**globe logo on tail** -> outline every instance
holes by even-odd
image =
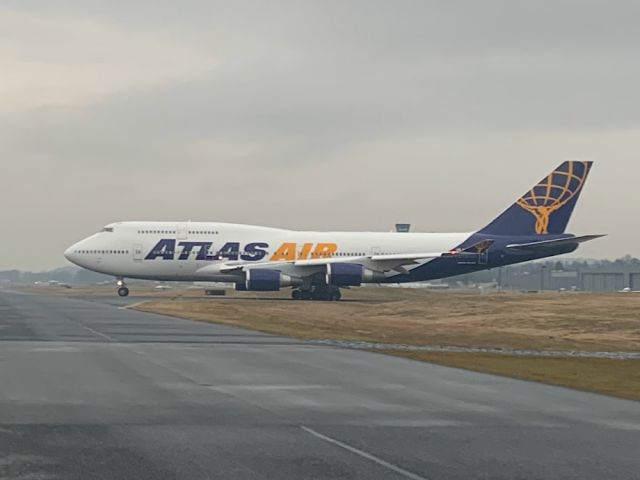
[[[579,193],[586,179],[589,169],[588,162],[569,161],[564,163],[556,170],[547,176],[517,201],[517,205],[532,214],[536,218],[535,228],[536,234],[548,234],[549,220],[552,213],[560,209]]]

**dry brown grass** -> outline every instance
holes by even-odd
[[[640,401],[640,360],[619,360],[599,358],[557,358],[492,354],[437,352],[413,352],[393,350],[384,352],[394,355],[487,373],[491,373],[516,378],[541,382],[583,390],[596,392]]]
[[[442,345],[534,349],[572,349],[592,351],[640,351],[640,295],[628,294],[545,293],[540,294],[499,293],[485,295],[463,292],[440,292],[420,290],[363,288],[345,291],[344,302],[291,301],[284,296],[286,292],[270,295],[233,294],[231,298],[181,298],[153,300],[137,307],[142,310],[206,321],[240,326],[257,330],[302,338],[354,340],[421,345]],[[162,293],[171,297],[171,291]]]

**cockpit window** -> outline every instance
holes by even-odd
[[[112,227],[104,227],[102,230],[102,232],[113,232],[114,230],[114,228]]]

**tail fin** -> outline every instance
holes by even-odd
[[[590,161],[565,161],[557,168],[527,192],[505,211],[479,232],[488,234],[501,235],[534,235],[559,234],[564,232],[592,165]]]

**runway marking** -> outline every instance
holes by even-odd
[[[132,309],[139,306],[150,302],[147,300],[143,301],[142,301],[127,305],[116,307],[119,309]]]
[[[376,420],[364,422],[346,422],[350,425],[356,425],[365,426],[373,424],[378,426],[387,427],[419,428],[444,427],[462,427],[475,425],[472,423],[459,421],[438,419],[426,420],[405,420],[401,419],[395,420],[390,420],[383,419],[379,420]]]
[[[74,323],[90,332],[107,340],[110,342],[115,342],[118,341],[114,338],[108,335],[101,332],[95,330],[83,324],[78,322],[72,321],[72,323]]]
[[[610,420],[611,421],[600,421],[590,422],[598,425],[602,425],[611,428],[621,430],[636,431],[640,431],[640,424],[631,422]]]
[[[210,389],[223,391],[232,390],[265,391],[289,391],[327,389],[336,389],[340,387],[333,385],[312,384],[302,385],[237,385],[229,384],[227,385],[207,385]]]
[[[318,438],[341,448],[369,460],[411,480],[429,480],[424,477],[404,469],[396,465],[386,461],[374,455],[335,439],[322,434],[308,427],[302,425],[300,428],[304,431]]]

